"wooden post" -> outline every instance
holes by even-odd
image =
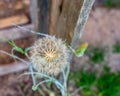
[[[59,1],[56,0],[56,2],[52,2],[55,0],[51,0],[50,8],[49,29],[49,34],[51,34],[61,38],[68,41],[71,45],[72,48],[75,49],[76,49],[76,45],[78,45],[78,42],[81,36],[85,25],[90,12],[93,4],[96,1],[94,0],[67,0],[61,1],[63,0],[57,0]],[[69,62],[71,62],[73,55],[73,54],[72,52],[69,58]],[[55,20],[54,18],[55,16]]]
[[[37,32],[47,33],[48,31],[48,18],[49,14],[48,16],[49,8],[49,0],[30,0],[31,8],[30,7],[31,11],[31,16],[32,22],[34,25],[34,30]]]
[[[93,5],[95,1],[96,0],[84,0],[84,2],[80,11],[80,12],[76,25],[74,32],[74,33],[71,44],[71,45],[74,49],[78,43],[79,40],[82,34],[83,30],[88,18],[90,12]]]
[[[56,35],[54,36],[64,39],[62,40],[66,40],[70,43],[73,42],[74,41],[78,41],[78,37],[75,36],[80,36],[80,33],[82,33],[82,32],[88,16],[90,12],[91,6],[92,8],[93,2],[96,0],[31,0],[31,5],[32,5],[31,9],[33,10],[31,10],[34,26],[35,24],[35,31],[40,32],[47,33],[51,35]],[[80,32],[75,32],[79,30]],[[77,39],[75,39],[76,37]],[[73,38],[73,41],[72,40]]]
[[[63,39],[63,40],[67,40],[67,41],[71,42],[74,32],[74,31],[78,17],[80,13],[81,8],[83,4],[83,1],[85,0],[50,0],[50,5],[49,20],[49,34],[54,35],[57,37],[59,37]]]
[[[91,6],[92,8],[93,2],[96,0],[50,0],[50,4],[49,21],[49,34],[54,35],[57,37],[59,37],[63,39],[63,40],[67,40],[70,44],[71,43],[71,41],[73,45],[77,44],[75,42],[78,41],[79,36],[80,38],[80,33],[82,33],[84,26],[87,20],[88,16],[90,12]],[[74,41],[75,44],[73,44]]]

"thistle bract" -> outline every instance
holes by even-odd
[[[45,37],[41,38],[36,41],[35,42],[31,50],[30,51],[30,58],[34,68],[38,71],[44,73],[48,75],[57,76],[67,65],[68,67],[68,63],[69,51],[65,44],[65,42],[60,39],[53,37]]]

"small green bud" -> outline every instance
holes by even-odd
[[[75,50],[75,55],[78,57],[80,57],[84,55],[84,53],[86,50],[88,46],[88,43],[86,42],[82,44],[79,48]]]
[[[75,50],[71,47],[69,45],[69,47],[71,50],[75,55],[75,56],[80,57],[84,55],[84,53],[88,46],[88,43],[86,42],[82,44],[82,46],[81,44],[79,48]]]
[[[34,86],[36,85],[32,86],[32,90],[35,91],[38,89],[38,86]]]

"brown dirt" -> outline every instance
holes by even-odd
[[[29,76],[25,76],[20,78],[17,77],[22,73],[20,72],[18,73],[10,74],[5,76],[1,76],[0,79],[0,96],[39,96],[38,92],[33,92],[31,88],[32,88],[32,82],[30,77]]]

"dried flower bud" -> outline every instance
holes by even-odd
[[[30,52],[31,56],[30,55],[31,61],[33,64],[34,68],[38,71],[49,75],[56,76],[60,73],[62,69],[66,67],[68,64],[69,51],[64,42],[60,39],[58,39],[54,37],[48,38],[49,37],[46,37],[39,39],[34,43],[33,47]]]

